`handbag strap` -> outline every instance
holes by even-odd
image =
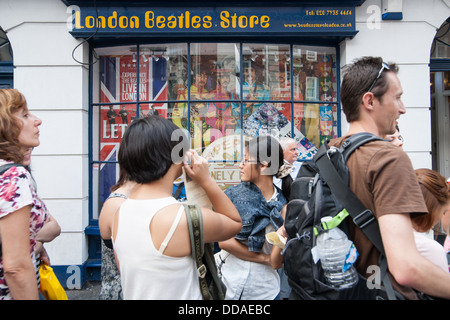
[[[198,276],[199,280],[200,288],[202,295],[205,300],[211,300],[211,296],[208,287],[207,282],[205,277],[207,272],[207,269],[202,259],[204,252],[203,225],[202,215],[200,209],[197,205],[192,205],[184,204],[189,231],[191,246],[191,254],[193,258],[196,263]]]

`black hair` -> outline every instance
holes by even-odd
[[[251,160],[255,160],[257,165],[259,165],[265,162],[268,166],[269,171],[265,173],[274,176],[277,174],[280,168],[284,163],[284,156],[282,147],[278,140],[271,136],[259,136],[251,140],[250,140],[246,146],[249,156]],[[289,199],[292,180],[289,174],[282,178],[282,191],[286,198]]]
[[[129,180],[139,183],[146,183],[158,180],[165,175],[173,163],[181,162],[182,158],[187,150],[189,146],[187,137],[180,128],[170,121],[161,117],[152,114],[151,116],[134,120],[126,130],[123,137],[119,150],[118,157],[119,164],[127,174]]]
[[[247,147],[248,153],[252,160],[255,160],[258,165],[263,163],[267,163],[269,169],[270,175],[276,175],[279,169],[283,164],[283,151],[281,146],[277,140],[271,136],[259,136],[249,141]]]

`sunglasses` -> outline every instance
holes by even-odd
[[[378,74],[376,78],[371,85],[367,92],[371,92],[371,91],[374,87],[376,83],[380,77],[382,73],[385,69],[388,70],[390,70],[390,67],[384,62],[382,62],[382,66],[378,73]]]

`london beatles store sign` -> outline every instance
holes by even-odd
[[[72,35],[76,37],[87,37],[97,30],[97,36],[106,36],[114,34],[131,34],[135,36],[154,35],[171,35],[225,33],[234,34],[250,33],[281,34],[316,33],[320,34],[347,33],[355,33],[355,18],[354,7],[333,7],[307,8],[297,7],[263,8],[185,8],[102,7],[96,10],[92,7],[80,7],[72,6]]]

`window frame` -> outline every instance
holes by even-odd
[[[251,100],[244,100],[242,92],[243,86],[243,44],[252,44],[256,43],[264,45],[288,45],[290,50],[291,60],[294,56],[293,51],[294,46],[333,48],[335,50],[336,64],[335,68],[336,76],[336,101],[322,101],[318,100],[310,101],[305,99],[299,100],[294,100],[294,88],[293,81],[294,69],[291,62],[290,69],[291,95],[289,100],[274,100],[270,99],[264,101],[275,103],[289,103],[291,107],[291,119],[293,119],[294,104],[299,103],[315,104],[319,106],[326,105],[335,105],[336,109],[337,137],[341,137],[341,107],[339,91],[340,91],[340,56],[339,45],[334,43],[326,44],[307,43],[290,41],[279,43],[270,38],[263,41],[244,41],[248,39],[237,39],[234,41],[222,41],[225,39],[218,39],[218,41],[210,41],[199,39],[184,41],[175,41],[173,43],[178,44],[182,43],[187,45],[187,68],[191,71],[191,45],[199,43],[232,43],[239,44],[239,61],[240,65],[239,74],[239,92],[241,93],[238,101],[232,100],[240,105],[241,129],[243,125],[242,112],[246,103]],[[94,159],[94,153],[93,149],[94,145],[99,145],[100,141],[94,142],[94,128],[98,129],[94,123],[94,112],[97,112],[96,108],[103,105],[122,104],[136,105],[136,114],[139,118],[139,105],[160,102],[155,100],[140,101],[139,93],[136,97],[136,101],[132,102],[124,102],[108,103],[94,102],[94,96],[99,93],[94,93],[94,81],[99,80],[99,76],[95,74],[93,65],[100,60],[95,55],[94,50],[98,48],[105,48],[125,46],[136,46],[138,58],[142,46],[154,44],[173,44],[170,42],[163,42],[156,38],[154,42],[149,42],[135,41],[127,43],[113,44],[115,43],[106,43],[99,45],[90,45],[90,52],[89,85],[89,113],[88,117],[89,125],[88,139],[89,139],[88,151],[89,173],[89,227],[98,227],[98,218],[101,208],[101,204],[100,199],[94,199],[94,188],[99,188],[99,182],[94,186],[94,167],[104,164],[116,164],[117,166],[118,161],[103,161]],[[186,103],[190,113],[191,107],[191,103],[197,103],[199,100],[192,100],[189,94]],[[191,82],[190,75],[187,78],[187,89],[190,93]],[[164,103],[176,103],[185,100],[164,100]],[[136,72],[139,74],[140,59],[137,59]],[[203,102],[208,102],[217,101],[222,102],[228,100],[201,100]],[[137,76],[136,84],[139,89],[139,76]],[[294,127],[294,121],[291,121],[291,133]],[[191,118],[189,113],[188,117],[188,122],[190,125]],[[98,192],[97,198],[100,196]],[[93,212],[97,209],[97,213]]]

